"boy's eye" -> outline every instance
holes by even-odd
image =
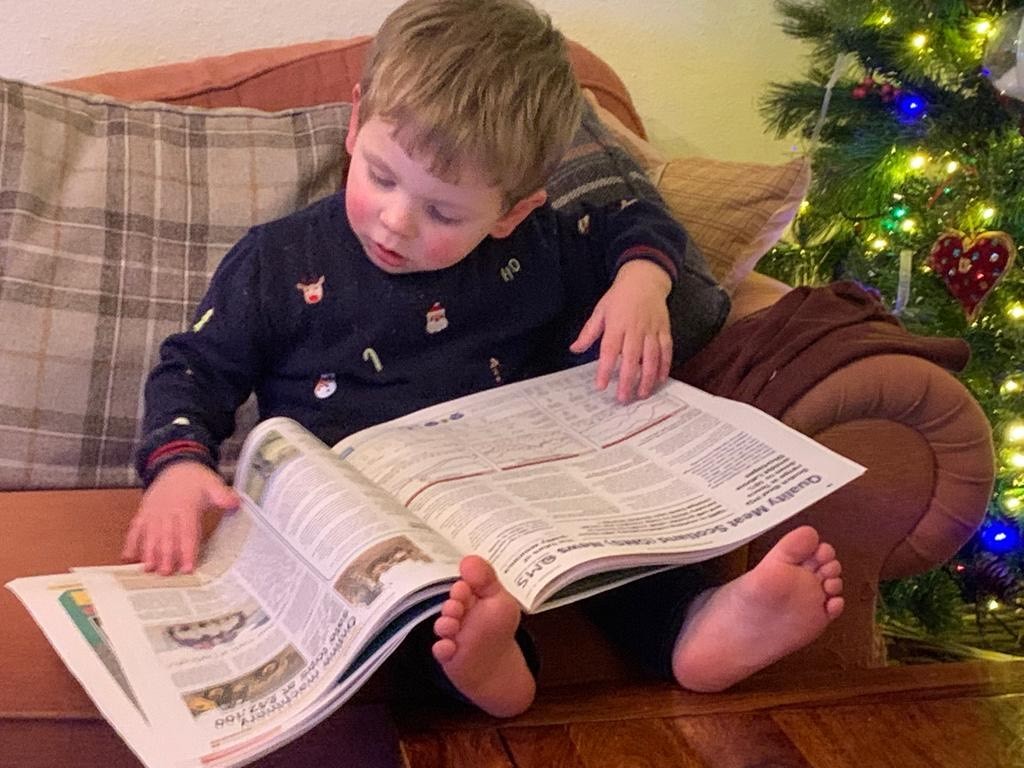
[[[431,205],[427,210],[428,216],[435,221],[440,224],[448,226],[459,224],[461,220],[457,218],[446,216],[439,211],[436,207]]]
[[[381,175],[376,172],[371,168],[367,168],[368,175],[373,183],[383,188],[390,188],[394,186],[395,182],[389,178]]]

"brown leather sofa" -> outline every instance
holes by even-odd
[[[986,418],[964,387],[946,371],[919,358],[894,353],[862,359],[826,376],[782,415],[785,422],[867,467],[867,473],[784,527],[811,521],[836,548],[844,566],[847,606],[844,614],[816,643],[765,672],[799,675],[803,670],[876,666],[886,661],[874,621],[879,581],[924,571],[953,555],[982,520],[993,477],[991,433]],[[103,93],[129,100],[155,100],[203,106],[251,106],[269,110],[349,99],[368,39],[362,39],[311,43],[68,81],[64,87]],[[65,761],[93,749],[103,765],[130,764],[131,758],[101,722],[94,708],[18,602],[7,591],[0,593],[0,618],[6,655],[0,686],[0,743],[23,745],[22,757],[43,743],[39,765],[63,751]],[[71,566],[117,562],[123,532],[138,500],[137,489],[0,492],[0,579],[61,571]],[[542,687],[635,675],[628,661],[618,657],[573,607],[529,619],[543,653]],[[572,50],[579,78],[603,106],[642,137],[643,125],[622,82],[604,62],[577,44]],[[729,323],[775,303],[789,288],[755,272],[735,290]],[[735,573],[755,562],[785,530],[776,530],[718,564],[727,573]],[[78,723],[75,736],[60,725]],[[371,684],[371,693],[387,686]]]

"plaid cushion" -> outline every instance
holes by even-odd
[[[345,167],[344,140],[351,105],[340,103],[270,113],[236,108],[210,110],[150,103],[128,103],[0,79],[0,489],[129,486],[137,483],[130,461],[139,437],[144,383],[164,338],[187,327],[217,263],[248,227],[295,211],[339,188]],[[659,198],[649,179],[588,108],[573,147],[547,187],[555,207],[569,208],[581,202],[605,203],[629,197]],[[692,249],[672,303],[674,333],[693,335],[686,344],[696,352],[723,321],[729,302],[708,275],[703,259]],[[230,475],[240,441],[256,419],[252,401],[240,413],[237,431],[222,453],[222,468]]]
[[[220,257],[253,224],[279,217],[337,189],[342,177],[349,105],[337,104],[271,113],[241,109],[203,110],[150,103],[130,104],[0,79],[0,489],[127,486],[136,483],[130,459],[137,437],[144,381],[164,337],[185,327]]]

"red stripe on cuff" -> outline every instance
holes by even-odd
[[[186,440],[174,440],[159,447],[152,452],[147,459],[146,464],[147,470],[153,467],[155,462],[170,455],[182,453],[194,453],[209,457],[209,451],[206,446],[196,441]]]
[[[678,274],[676,266],[672,259],[663,252],[655,248],[643,245],[630,247],[620,255],[617,262],[617,268],[631,260],[642,258],[652,261],[663,268],[667,272],[674,282],[678,278]]]

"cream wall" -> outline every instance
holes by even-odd
[[[569,36],[585,44],[608,61],[627,84],[655,144],[673,154],[701,154],[723,158],[773,162],[783,159],[791,145],[764,135],[756,103],[767,82],[798,76],[803,67],[802,48],[779,32],[770,0],[644,0],[632,3],[621,0],[535,0]],[[0,75],[38,82],[188,59],[257,47],[370,33],[400,0],[143,0],[55,0],[40,4],[22,0],[0,0]]]

